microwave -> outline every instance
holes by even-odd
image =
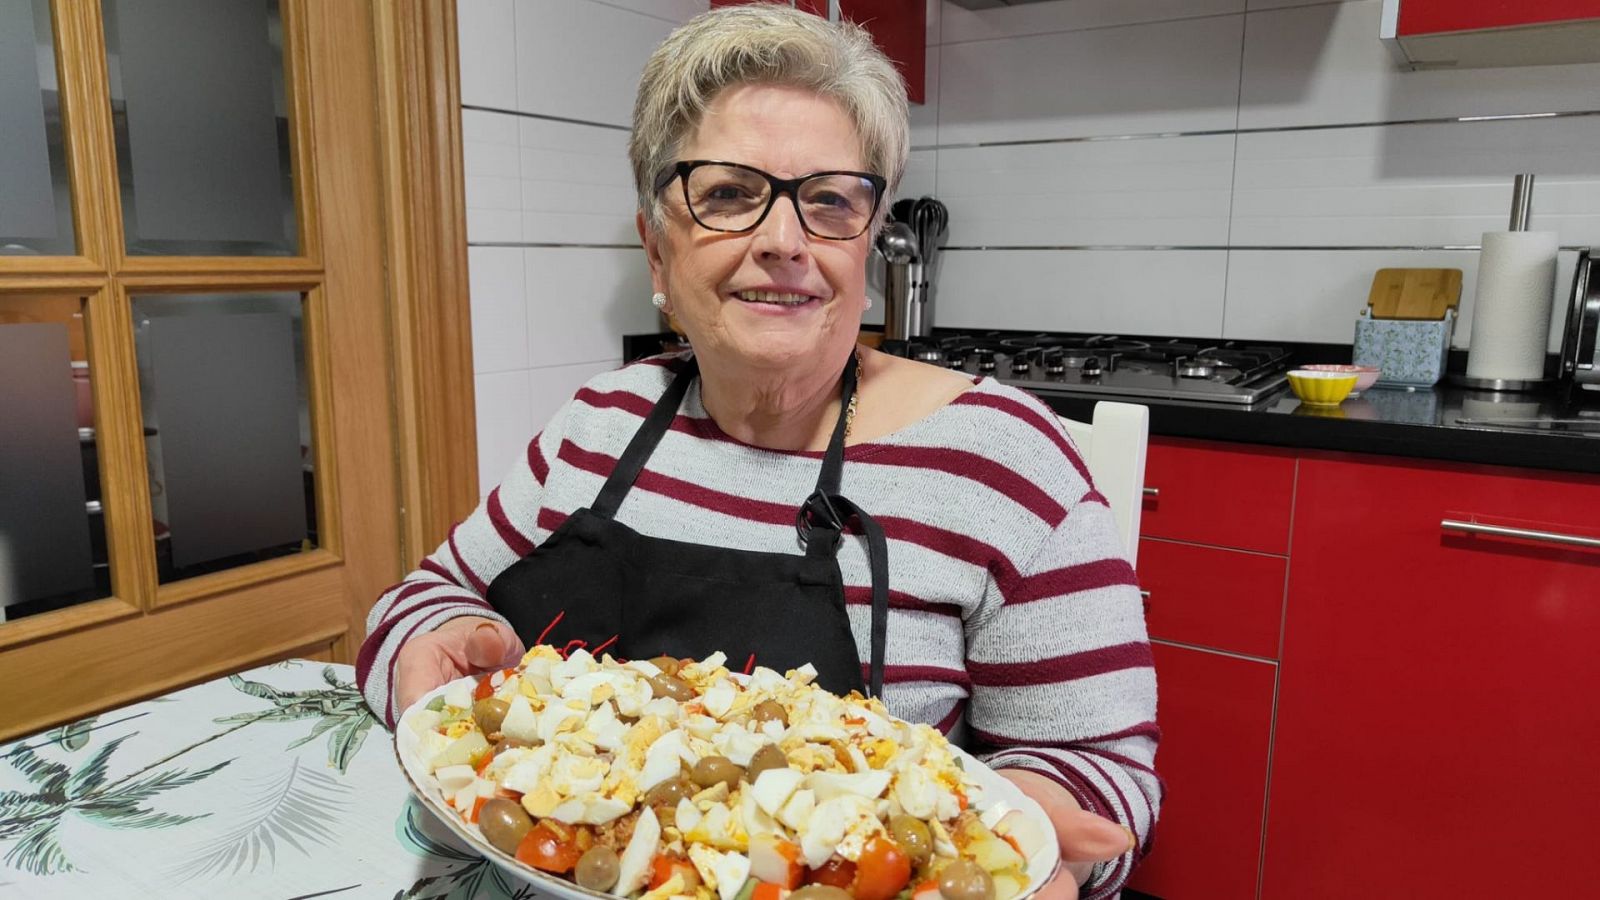
[[[1564,334],[1560,362],[1559,375],[1562,381],[1590,390],[1600,390],[1600,258],[1600,248],[1580,250]]]

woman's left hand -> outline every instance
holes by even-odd
[[[1042,900],[1077,900],[1079,887],[1089,876],[1095,863],[1117,858],[1131,849],[1134,843],[1132,832],[1124,826],[1083,809],[1072,794],[1046,776],[1024,769],[1003,769],[998,772],[1040,805],[1053,825],[1060,847],[1063,864],[1053,879],[1039,889],[1035,896]]]

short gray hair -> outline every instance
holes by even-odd
[[[904,81],[865,29],[851,23],[835,23],[785,5],[757,4],[717,8],[697,16],[672,32],[650,57],[641,73],[628,149],[639,202],[652,229],[661,227],[661,209],[654,187],[656,179],[675,161],[682,142],[700,123],[710,103],[723,89],[743,84],[778,84],[804,88],[839,102],[854,122],[866,167],[887,180],[885,204],[880,204],[880,222],[888,197],[894,196],[905,166],[909,143],[908,106]]]

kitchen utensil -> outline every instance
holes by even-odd
[[[1389,274],[1400,270],[1380,270],[1375,277],[1368,304],[1362,311],[1356,325],[1353,364],[1376,367],[1382,371],[1377,383],[1413,386],[1432,386],[1443,377],[1459,306],[1459,270],[1433,270],[1455,273],[1456,290],[1449,289],[1452,279],[1447,275],[1417,276],[1411,279],[1411,295],[1420,295],[1418,299],[1407,299],[1406,276]],[[1441,295],[1446,304],[1443,313],[1438,319],[1395,318],[1384,315],[1405,309],[1431,313]],[[1399,284],[1399,295],[1393,294],[1387,286]]]
[[[1600,268],[1595,259],[1596,250],[1585,249],[1580,251],[1567,315],[1560,360],[1559,375],[1562,380],[1589,390],[1600,390]]]
[[[441,686],[421,697],[402,714],[394,730],[394,751],[411,790],[422,806],[471,849],[491,861],[513,881],[533,886],[539,895],[572,900],[594,900],[608,895],[588,891],[565,879],[538,870],[490,844],[476,826],[467,824],[449,803],[422,757],[422,734],[413,723],[434,699],[443,696],[455,682]],[[963,769],[980,787],[981,793],[974,803],[986,811],[1002,807],[1020,812],[1043,834],[1052,834],[1050,821],[1040,806],[1012,783],[953,743],[948,748]],[[1014,899],[1024,900],[1046,883],[1055,871],[1060,859],[1058,843],[1047,839],[1027,860],[1028,888]],[[476,687],[478,675],[458,680]]]
[[[1287,376],[1292,390],[1306,405],[1321,406],[1336,406],[1350,394],[1357,382],[1357,376],[1353,374],[1298,369],[1289,371]]]
[[[903,342],[918,335],[923,320],[922,299],[922,256],[910,224],[896,221],[887,224],[879,234],[875,249],[885,259],[884,298],[884,341],[889,342]]]
[[[1447,309],[1458,305],[1461,294],[1463,272],[1459,269],[1386,268],[1377,271],[1369,293],[1368,304],[1375,318],[1411,320],[1439,320],[1444,318]]]

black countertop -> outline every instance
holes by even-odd
[[[1307,407],[1288,390],[1251,409],[1227,408],[1222,404],[1165,401],[1136,401],[1149,405],[1151,434],[1296,448],[1343,451],[1600,474],[1600,393],[1566,402],[1554,392],[1538,395],[1472,391],[1443,385],[1428,389],[1372,388],[1334,408]],[[1097,398],[1089,395],[1041,395],[1061,415],[1088,422]]]

